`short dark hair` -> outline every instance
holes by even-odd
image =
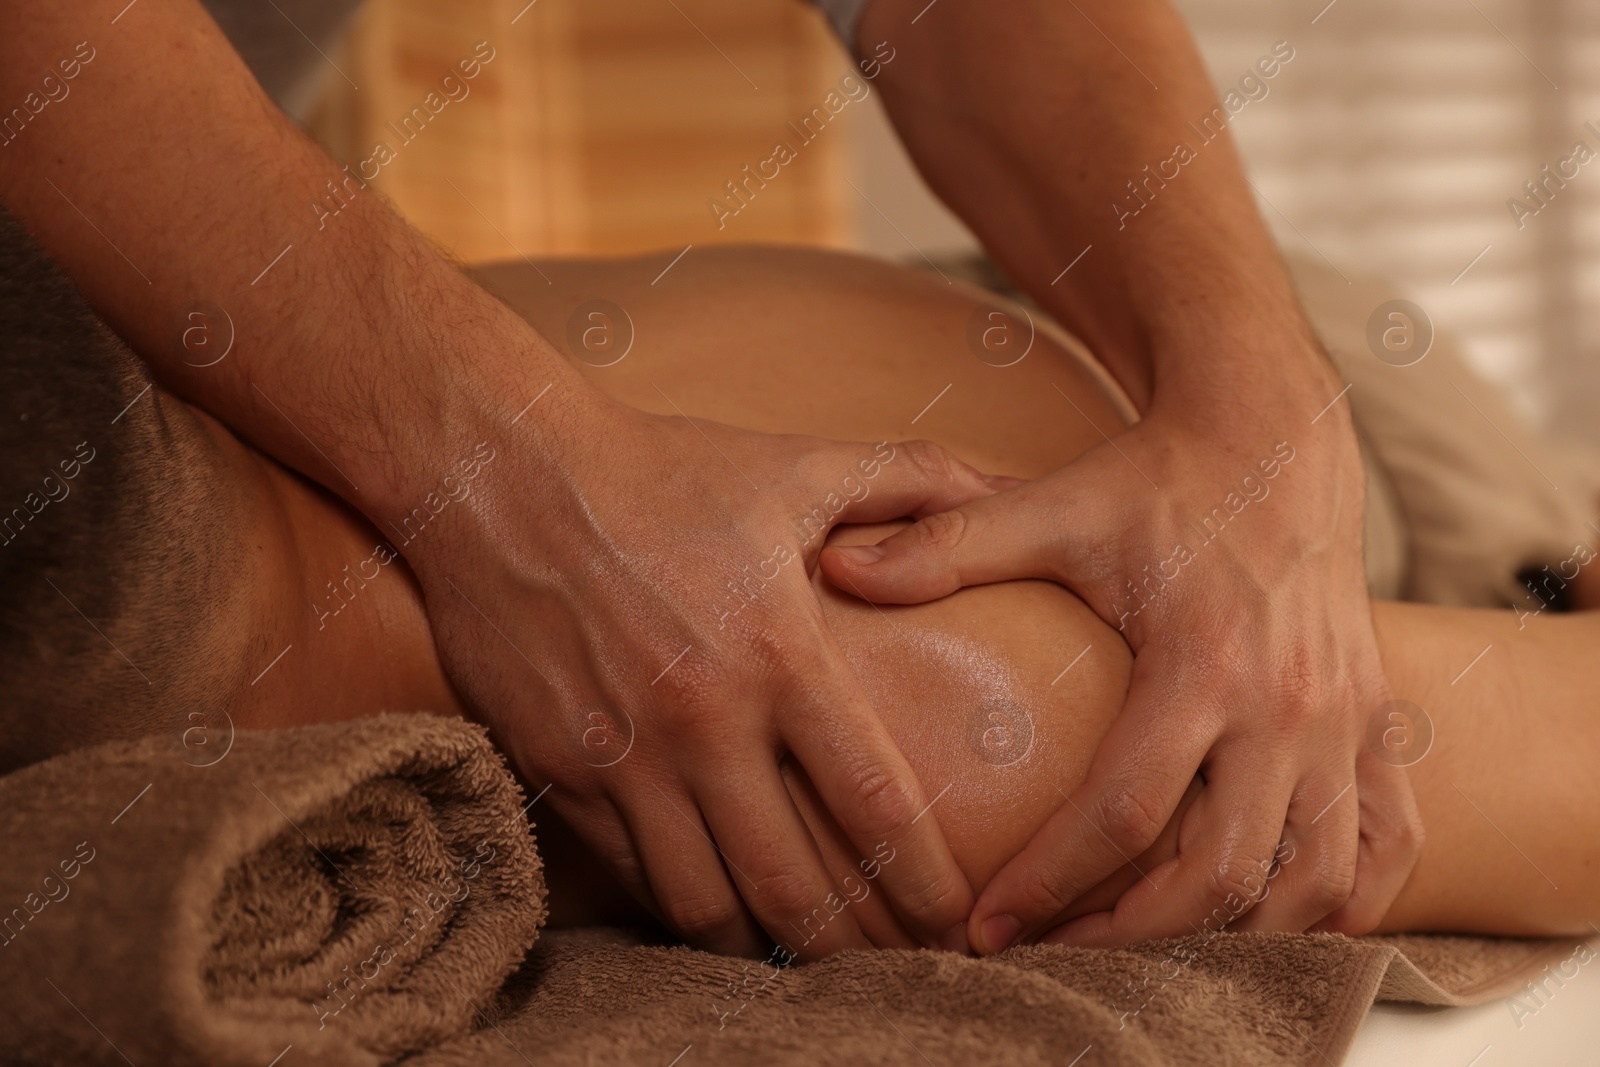
[[[21,224],[0,205],[0,590],[0,772],[97,741],[155,732],[197,698],[196,657],[216,654],[206,623],[220,602],[216,570],[242,542],[215,535],[233,497],[217,480],[205,449],[216,449],[192,412],[156,387],[143,363],[94,313],[66,276],[38,249]]]

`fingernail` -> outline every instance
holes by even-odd
[[[940,938],[939,945],[943,950],[969,956],[971,952],[967,931],[966,923],[962,922],[955,925]]]
[[[1015,917],[1008,915],[996,915],[985,921],[980,928],[980,936],[985,954],[997,953],[1010,946],[1021,930],[1021,924]]]
[[[846,558],[857,565],[868,566],[883,558],[886,554],[886,549],[878,545],[871,545],[867,546],[857,546],[841,547],[837,550],[844,554]]]

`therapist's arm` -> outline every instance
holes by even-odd
[[[391,535],[418,575],[446,669],[513,759],[628,886],[685,936],[706,947],[759,954],[831,896],[833,886],[778,773],[780,751],[802,763],[864,854],[887,843],[899,858],[882,875],[890,896],[923,942],[961,944],[972,899],[919,786],[829,637],[803,567],[789,568],[730,623],[718,590],[785,540],[791,516],[809,511],[873,446],[765,436],[617,407],[587,386],[543,338],[466,278],[385,206],[377,180],[364,189],[270,104],[212,21],[193,0],[26,3],[0,2],[0,196],[165,382],[265,450],[347,499]],[[842,521],[944,509],[989,491],[979,476],[932,447],[912,444],[865,506],[845,510]],[[482,91],[509,59],[464,39],[450,95]],[[866,945],[853,916],[839,915],[803,955]],[[479,99],[451,101],[432,121],[447,125]],[[402,143],[382,167],[408,166]]]
[[[932,188],[969,224],[1012,278],[1091,345],[1142,409],[1144,421],[1054,475],[923,522],[887,542],[877,562],[829,551],[823,566],[844,587],[885,603],[925,600],[964,585],[1033,575],[1066,583],[1123,633],[1138,655],[1127,705],[1100,750],[1088,780],[981,896],[971,927],[975,944],[989,950],[1047,928],[1076,896],[1153,841],[1198,768],[1210,783],[1185,823],[1182,854],[1135,885],[1112,912],[1078,920],[1067,934],[1087,945],[1183,934],[1239,889],[1239,879],[1289,838],[1304,858],[1257,907],[1257,928],[1370,930],[1399,890],[1419,851],[1421,828],[1405,774],[1377,760],[1362,741],[1368,719],[1389,694],[1378,660],[1362,566],[1363,478],[1341,384],[1309,329],[1227,135],[1198,132],[1219,102],[1184,25],[1168,4],[1151,0],[1029,0],[1000,6],[975,0],[873,0],[857,36],[864,56],[883,40],[894,50],[875,82],[898,129]],[[1290,41],[1266,68],[1293,78]],[[1062,420],[1084,418],[1063,399]]]

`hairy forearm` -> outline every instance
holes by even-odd
[[[1422,708],[1425,718],[1402,706],[1399,719],[1383,714],[1371,741],[1389,752],[1411,778],[1428,833],[1420,860],[1380,929],[1453,931],[1550,936],[1587,934],[1600,897],[1600,870],[1594,843],[1600,835],[1600,792],[1592,769],[1600,758],[1600,724],[1593,713],[1596,688],[1593,651],[1600,634],[1600,614],[1518,617],[1517,613],[1388,603],[1375,605],[1378,636],[1395,696]]]
[[[355,165],[341,169],[268,101],[220,32],[193,0],[137,4],[111,1],[67,5],[2,5],[8,29],[0,43],[0,106],[24,108],[0,138],[0,196],[76,281],[99,313],[145,357],[164,384],[202,406],[264,449],[373,513],[408,505],[417,487],[438,480],[428,454],[454,455],[453,427],[474,422],[468,413],[507,407],[507,420],[548,381],[583,388],[537,333],[465,278],[397,217]],[[42,88],[39,78],[75,52],[93,55],[69,81],[61,70]],[[482,57],[466,47],[462,54],[483,77]]]
[[[998,9],[972,0],[944,0],[909,23],[926,4],[917,0],[876,0],[867,9],[860,40],[892,40],[898,53],[877,79],[890,115],[931,186],[968,223],[1012,278],[1095,349],[1143,410],[1162,394],[1181,394],[1185,402],[1257,388],[1269,380],[1317,381],[1316,397],[1331,377],[1304,323],[1291,287],[1247,184],[1219,103],[1187,30],[1170,5],[1159,0],[1082,0],[1074,5],[1032,0]]]

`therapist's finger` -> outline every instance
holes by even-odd
[[[829,906],[839,898],[821,855],[780,776],[775,759],[737,769],[719,759],[723,772],[695,785],[704,817],[748,908],[772,939],[802,960],[814,960],[844,950],[871,947],[849,909]],[[674,863],[693,873],[687,858]]]
[[[805,462],[817,475],[816,484],[838,484],[831,499],[812,509],[812,515],[829,520],[829,524],[873,522],[940,512],[989,496],[1015,479],[988,476],[932,441],[912,440],[874,445],[860,443],[823,445],[806,455]],[[839,470],[851,472],[848,478],[839,479]]]
[[[780,773],[813,835],[843,899],[848,901],[863,933],[875,947],[913,949],[921,946],[908,934],[884,899],[883,893],[874,889],[882,865],[875,859],[860,859],[853,844],[831,817],[805,771],[790,757],[780,762]]]
[[[1206,787],[1185,816],[1179,855],[1127,890],[1111,912],[1084,917],[1052,933],[1051,942],[1079,947],[1106,947],[1197,933],[1213,933],[1231,926],[1269,895],[1268,878],[1294,782],[1287,766],[1269,777],[1260,766],[1223,760],[1208,766]],[[1254,808],[1262,817],[1245,820],[1235,819],[1238,812]]]
[[[1166,827],[1217,736],[1216,716],[1199,711],[1176,717],[1155,698],[1167,691],[1158,654],[1146,654],[1136,665],[1127,703],[1102,741],[1085,782],[1071,794],[1017,856],[1013,857],[982,891],[969,926],[972,944],[990,954],[1051,928],[1078,897],[1149,848]]]
[[[1347,902],[1313,929],[1362,936],[1375,929],[1398,896],[1418,861],[1424,842],[1424,827],[1404,767],[1390,765],[1366,750],[1357,755],[1355,790],[1360,826],[1355,883]],[[1347,794],[1340,802],[1347,804],[1352,800]]]
[[[972,892],[939,827],[937,803],[950,783],[920,783],[858,685],[838,680],[849,675],[818,670],[808,675],[818,680],[798,714],[785,717],[782,741],[808,775],[822,801],[863,859],[876,864],[877,880],[909,933],[925,946],[967,951],[966,925],[973,902]]]
[[[683,793],[673,796],[661,790],[656,804],[644,806],[638,816],[645,824],[629,828],[654,904],[651,910],[678,936],[689,944],[708,951],[755,958],[767,954],[770,939],[750,913],[693,799]]]
[[[1056,578],[1050,560],[1062,556],[1057,532],[1065,527],[1055,494],[1037,489],[1040,483],[1028,483],[929,516],[876,544],[827,548],[821,555],[822,572],[839,588],[876,603],[920,603],[940,598],[963,587],[1028,577]]]
[[[1302,782],[1295,793],[1269,875],[1269,892],[1231,928],[1249,932],[1304,932],[1342,907],[1349,900],[1356,878],[1360,833],[1357,809],[1355,772],[1352,761],[1328,768]]]

